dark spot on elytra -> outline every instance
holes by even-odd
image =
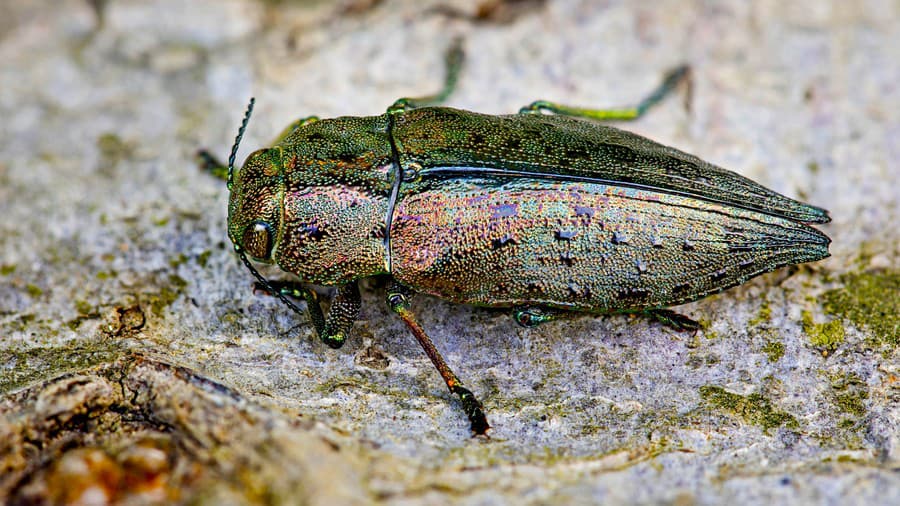
[[[682,249],[685,251],[692,251],[696,249],[695,243],[690,240],[686,239],[685,239],[682,245]]]
[[[491,242],[491,248],[494,250],[500,249],[503,246],[516,244],[515,239],[508,234],[507,234],[499,238],[494,238]]]
[[[569,159],[584,159],[588,158],[588,153],[585,149],[581,148],[570,148],[565,151],[565,157]]]
[[[337,160],[343,162],[348,163],[356,161],[359,157],[359,155],[355,153],[351,152],[343,152],[345,153],[340,153],[336,155]]]
[[[674,286],[672,290],[672,295],[676,297],[685,295],[690,292],[691,288],[691,283],[682,283]]]
[[[386,235],[386,230],[384,225],[378,225],[372,229],[369,234],[371,238],[376,239],[383,239]]]
[[[521,139],[513,137],[515,138],[510,138],[506,139],[505,145],[508,149],[512,150],[517,151],[521,149],[521,143],[522,143]]]
[[[517,204],[499,204],[501,205],[492,206],[492,212],[493,210],[492,218],[495,219],[500,218],[511,217],[516,216],[517,212]]]
[[[484,135],[478,132],[474,132],[470,134],[469,140],[471,144],[476,145],[480,145],[484,144],[486,140]]]
[[[322,133],[318,132],[310,133],[307,137],[308,140],[315,141],[320,141],[325,139],[325,137]]]
[[[584,299],[590,298],[591,292],[588,287],[584,287],[574,282],[570,281],[567,288],[572,296]]]
[[[650,291],[646,289],[630,288],[620,290],[617,294],[617,298],[620,302],[639,304],[645,302],[650,296]]]
[[[539,283],[535,282],[529,282],[526,286],[526,290],[531,293],[541,293],[543,290]]]
[[[572,230],[558,230],[554,232],[554,236],[556,240],[570,240],[574,238],[578,231]]]
[[[573,207],[576,216],[584,216],[593,217],[595,213],[594,209],[590,207],[577,205]]]
[[[612,233],[612,238],[611,240],[613,244],[625,244],[628,242],[628,238],[625,232],[617,231]]]
[[[604,144],[598,147],[597,152],[603,153],[605,158],[607,158],[611,161],[617,163],[633,163],[637,160],[637,156],[631,148],[615,144]]]
[[[559,258],[562,263],[567,266],[570,267],[574,265],[575,259],[570,252],[566,252],[561,254],[560,254]]]
[[[313,224],[308,224],[303,228],[303,232],[306,234],[307,238],[314,240],[319,240],[329,235],[328,233],[317,225]]]
[[[727,272],[727,270],[723,268],[712,273],[711,277],[713,281],[718,281],[722,279],[726,276]]]

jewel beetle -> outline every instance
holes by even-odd
[[[697,323],[666,308],[714,294],[777,268],[827,258],[830,238],[810,225],[831,221],[826,210],[778,194],[746,178],[678,150],[596,121],[636,119],[688,77],[687,66],[669,72],[659,87],[636,106],[617,109],[583,109],[540,100],[522,108],[517,114],[496,116],[436,106],[452,92],[464,53],[458,41],[447,52],[445,86],[436,96],[398,99],[385,114],[370,117],[306,118],[291,124],[271,147],[252,152],[238,171],[234,169],[236,153],[252,111],[252,98],[225,167],[201,151],[202,163],[226,179],[229,190],[228,234],[240,258],[261,286],[298,314],[302,312],[292,299],[303,300],[319,337],[333,349],[343,345],[360,311],[359,279],[382,275],[391,277],[386,302],[413,333],[453,394],[459,397],[474,434],[483,434],[490,428],[480,401],[454,374],[410,310],[410,297],[417,292],[476,306],[509,308],[518,324],[530,326],[579,314],[642,313],[682,330],[697,329]],[[251,262],[273,263],[294,277],[292,281],[269,281],[259,274]],[[327,316],[310,285],[337,287]]]

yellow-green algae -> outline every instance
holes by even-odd
[[[48,379],[47,375],[57,376],[65,372],[78,370],[112,360],[120,354],[119,344],[104,339],[80,341],[72,346],[54,347],[36,347],[23,350],[0,350],[0,366],[4,371],[0,378],[0,393],[5,393],[39,380]]]
[[[769,339],[762,348],[762,350],[767,356],[770,363],[776,362],[784,356],[785,352],[785,347],[783,343],[779,341],[774,339]]]
[[[756,317],[752,318],[748,323],[752,326],[756,326],[763,323],[768,323],[771,319],[771,309],[768,300],[763,300],[763,302]]]
[[[26,290],[30,296],[35,298],[40,296],[43,294],[43,290],[38,286],[29,282],[26,286]]]
[[[831,353],[845,340],[845,331],[840,320],[834,320],[830,322],[821,324],[814,323],[812,314],[807,311],[802,311],[802,327],[804,332],[809,336],[811,344],[825,353]]]
[[[859,375],[850,373],[845,376],[841,376],[833,378],[831,385],[835,405],[841,414],[849,416],[854,419],[859,419],[864,417],[867,411],[865,403],[868,398],[868,388],[866,384]]]
[[[761,427],[767,435],[771,429],[783,426],[796,429],[799,425],[795,417],[784,411],[777,410],[768,399],[759,393],[755,393],[745,396],[730,392],[721,387],[712,385],[701,386],[699,390],[702,399],[710,406],[732,414],[747,422]]]
[[[900,270],[889,269],[870,272],[858,272],[845,274],[840,277],[843,287],[826,292],[822,297],[824,310],[828,314],[848,320],[857,326],[871,331],[867,341],[879,347],[894,349],[900,344]]]

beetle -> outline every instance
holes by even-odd
[[[226,178],[229,191],[228,234],[238,255],[262,287],[298,314],[302,311],[291,299],[304,300],[313,325],[324,344],[337,349],[345,342],[360,311],[359,279],[386,274],[392,281],[386,295],[387,305],[406,323],[452,392],[459,397],[474,434],[485,434],[489,427],[481,402],[454,374],[410,310],[410,295],[421,292],[457,303],[511,309],[515,320],[526,327],[580,314],[643,313],[678,329],[697,330],[697,322],[665,308],[706,297],[778,268],[828,258],[830,238],[810,225],[831,221],[826,210],[785,197],[746,178],[678,150],[591,120],[636,119],[687,78],[687,66],[670,71],[657,89],[635,107],[616,109],[582,109],[545,101],[534,102],[512,115],[495,116],[436,106],[452,92],[464,54],[458,42],[448,50],[444,89],[430,97],[398,99],[385,114],[370,117],[304,118],[290,125],[272,146],[252,152],[235,175],[235,155],[255,104],[251,99],[225,167],[203,151],[204,164]],[[269,281],[259,274],[252,262],[274,263],[296,281]],[[337,287],[327,316],[323,313],[316,293],[308,285]]]

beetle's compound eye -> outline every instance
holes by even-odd
[[[268,223],[260,221],[256,221],[247,226],[244,230],[242,238],[242,247],[249,255],[255,259],[265,260],[270,258],[273,240],[271,227]]]

